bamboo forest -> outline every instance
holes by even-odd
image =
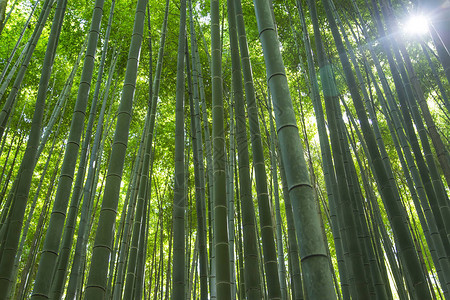
[[[409,300],[450,299],[450,0],[439,0],[0,0],[0,300],[7,299],[174,299],[208,299]]]

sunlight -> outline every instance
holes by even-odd
[[[409,16],[409,17],[404,24],[404,26],[403,30],[405,34],[410,35],[423,35],[427,33],[428,31],[429,22],[428,17],[422,14],[413,15],[415,14]]]

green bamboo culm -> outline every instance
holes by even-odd
[[[73,181],[73,176],[75,168],[83,126],[90,87],[95,61],[95,55],[99,34],[99,30],[103,13],[103,0],[97,0],[93,13],[87,47],[84,62],[83,70],[72,120],[71,127],[62,165],[61,173],[45,239],[43,249],[39,263],[35,285],[32,298],[38,299],[49,296],[53,274],[57,261],[57,255],[61,241],[61,237],[63,232],[65,217],[70,197],[70,193]]]
[[[61,139],[58,135],[62,122],[65,109],[67,105],[67,97],[66,89],[72,84],[76,71],[85,49],[85,43],[78,56],[76,63],[73,68],[71,73],[66,81],[63,91],[57,102],[57,106],[54,110],[46,126],[46,128],[40,140],[40,144],[37,150],[36,157],[36,162],[37,162],[41,152],[45,145],[51,132],[54,134],[54,140],[51,150],[58,139]],[[22,236],[16,256],[15,269],[17,275],[20,260],[24,249],[26,238],[28,236],[28,232],[30,228],[32,217],[34,215],[36,206],[38,202],[40,190],[45,178],[45,170],[41,174],[41,179],[34,193],[34,198],[29,210],[27,220],[22,231]],[[55,128],[54,124],[59,120],[58,126]],[[50,159],[50,154],[48,154],[48,158]],[[22,272],[23,276],[26,272]],[[45,163],[48,164],[49,160]]]
[[[256,16],[258,24],[259,35],[263,50],[269,87],[271,91],[282,161],[284,162],[289,192],[292,203],[294,215],[298,220],[296,228],[304,277],[304,285],[306,298],[313,299],[336,299],[325,241],[321,227],[321,221],[319,215],[319,209],[316,202],[310,180],[298,130],[295,115],[293,108],[283,61],[280,53],[279,44],[272,17],[269,1],[254,1]]]
[[[126,202],[123,207],[127,209],[122,213],[120,231],[117,239],[120,239],[120,245],[116,246],[119,253],[117,256],[117,264],[114,281],[114,285],[111,293],[114,300],[122,298],[122,293],[126,275],[127,259],[130,248],[132,227],[132,221],[135,214],[135,210],[137,199],[139,180],[141,174],[142,164],[144,157],[144,135],[142,133],[138,150],[134,160],[132,171],[132,181],[130,186],[127,190]],[[146,120],[143,131],[147,132],[148,120]]]
[[[400,145],[396,146],[399,157],[403,157],[399,154],[403,151],[407,166],[402,167],[405,169],[409,168],[411,174],[429,226],[434,243],[439,252],[447,251],[450,247],[445,246],[448,241],[440,210],[433,210],[437,215],[431,214],[429,207],[437,206],[437,200],[435,191],[432,185],[428,170],[421,152],[419,146],[415,133],[410,135],[410,139],[411,147],[408,142],[405,133],[401,124],[401,118],[397,103],[393,100],[393,95],[380,63],[369,41],[369,50],[385,93],[386,98],[384,98],[375,78],[369,68],[367,68],[371,77],[380,100],[381,106],[384,112],[385,116],[391,115],[391,118],[386,118],[392,128],[391,133],[395,143],[397,135]],[[395,85],[396,84],[398,99],[405,97],[405,93],[395,65],[391,57],[389,50],[385,50]],[[399,293],[406,294],[405,290],[397,272],[398,268],[394,268],[394,278],[397,284]],[[362,20],[362,16],[354,0],[351,1],[359,19]],[[409,119],[405,128],[406,133],[411,132],[412,124]],[[362,30],[367,40],[368,34],[366,27],[362,26]],[[381,24],[377,22],[381,35],[384,30],[381,30]],[[443,260],[441,262],[445,265],[446,255],[442,255]],[[412,150],[416,157],[416,164],[411,151]],[[439,229],[439,234],[434,234],[435,230]],[[414,193],[411,192],[414,201],[415,200]],[[390,260],[392,255],[386,255]],[[430,251],[432,256],[434,251]],[[387,101],[390,107],[388,109]],[[414,187],[409,190],[413,191]],[[408,121],[408,117],[404,120]],[[409,176],[405,176],[407,180]],[[388,49],[386,44],[385,49]],[[400,295],[401,300],[403,295]],[[384,41],[387,39],[380,39]]]
[[[213,186],[214,232],[215,263],[216,277],[216,291],[218,300],[227,299],[231,299],[231,286],[229,260],[228,227],[226,188],[226,176],[225,167],[226,161],[224,129],[224,119],[223,96],[222,86],[223,82],[222,78],[221,49],[220,17],[219,0],[212,0],[210,9],[211,21],[211,72],[212,94],[212,117],[213,171]]]
[[[167,18],[164,18],[161,40],[162,41],[158,58],[155,77],[153,84],[153,89],[150,83],[149,96],[152,100],[147,110],[146,125],[144,128],[142,139],[144,141],[143,146],[143,158],[140,166],[141,170],[134,221],[134,227],[132,235],[127,268],[126,283],[123,297],[127,299],[135,297],[139,298],[138,294],[141,293],[142,282],[139,278],[137,270],[142,267],[138,262],[139,256],[138,245],[141,252],[145,241],[143,232],[145,227],[145,216],[144,211],[147,207],[145,203],[148,201],[151,193],[151,179],[149,176],[149,170],[151,166],[151,160],[152,144],[155,125],[155,114],[158,94],[159,92],[159,85],[162,66],[162,54],[164,49]],[[166,10],[165,15],[166,17],[169,1],[166,1]],[[118,292],[116,296],[121,295]],[[154,87],[154,95],[152,93]]]
[[[254,171],[258,204],[264,263],[265,274],[268,291],[268,297],[271,299],[279,299],[282,297],[278,269],[277,254],[275,240],[274,228],[269,200],[269,196],[267,184],[267,175],[265,167],[264,153],[261,138],[257,108],[255,99],[251,67],[248,52],[245,30],[241,5],[240,1],[234,1],[236,6],[236,22],[238,25],[238,31],[239,35],[246,92],[247,108],[249,119],[249,126],[251,137]]]
[[[178,44],[177,69],[176,92],[176,104],[175,113],[176,117],[175,126],[175,161],[174,182],[173,215],[173,266],[172,289],[172,299],[183,299],[185,296],[185,247],[185,202],[186,198],[185,191],[185,185],[184,146],[184,96],[185,90],[184,65],[186,41],[185,35],[186,29],[186,0],[182,0],[180,7],[180,22]]]
[[[167,29],[169,6],[170,1],[167,0],[165,6],[164,20],[161,28],[160,45],[158,52],[158,55],[154,79],[152,84],[150,84],[149,95],[151,98],[149,111],[149,115],[146,120],[148,123],[144,130],[146,137],[146,153],[143,154],[145,159],[148,159],[148,162],[143,162],[144,166],[150,163],[150,154],[153,141],[156,114],[160,84],[160,80],[162,69]],[[123,245],[128,243],[128,236],[123,236],[122,238],[120,254],[118,259],[118,263],[116,279],[113,290],[113,298],[118,299],[122,297],[122,287],[123,283],[121,278],[125,276],[125,265],[123,262],[127,253],[124,249]],[[124,235],[128,235],[129,222],[125,222],[127,223],[124,228]],[[151,176],[147,178],[148,183],[144,182],[139,186],[141,187],[144,185],[151,185]],[[146,192],[146,188],[145,190],[139,190],[142,198]],[[142,176],[147,177],[148,171]],[[128,219],[131,214],[127,213]],[[140,164],[137,162],[136,167]],[[143,151],[141,148],[139,151]],[[134,199],[136,197],[130,197]],[[130,201],[131,204],[134,201]]]
[[[26,149],[18,172],[18,176],[14,185],[16,189],[13,195],[11,207],[9,211],[7,231],[5,233],[5,240],[0,260],[0,299],[7,299],[10,289],[14,280],[11,277],[13,274],[15,258],[19,242],[25,212],[36,162],[36,156],[40,138],[42,121],[44,113],[45,103],[46,97],[56,51],[63,22],[67,1],[65,0],[58,1],[48,41],[41,74],[38,93],[29,136]]]
[[[193,158],[197,157],[198,171],[198,188],[196,191],[196,202],[198,229],[199,257],[200,299],[204,300],[208,299],[208,265],[206,215],[206,188],[205,183],[206,177],[203,159],[204,161],[202,131],[200,118],[199,93],[200,84],[199,83],[199,70],[196,51],[197,51],[197,43],[193,17],[192,1],[189,1],[190,30],[191,38],[191,46],[193,93],[194,119],[191,126],[196,128],[193,134],[196,134],[196,140],[197,146],[194,145],[194,152],[197,147],[196,156]]]
[[[202,145],[198,139],[201,135],[198,100],[198,94],[196,77],[194,74],[193,78],[195,83],[192,85],[193,89],[192,97],[190,99],[191,132],[193,145],[193,155],[194,167],[195,185],[196,191],[195,195],[197,219],[197,236],[199,259],[198,266],[199,264],[201,299],[208,299],[207,278],[207,264],[205,216],[205,209],[204,211],[205,199],[204,171],[203,166],[203,153],[201,149]],[[193,66],[195,66],[195,61],[194,56],[192,56],[193,60]],[[189,1],[189,9],[191,12],[191,1]],[[188,80],[190,77],[188,73]]]
[[[235,186],[237,190],[237,182],[235,182],[234,171],[236,168],[236,153],[235,132],[236,134],[235,125],[235,104],[233,100],[237,92],[232,87],[231,97],[228,97],[229,125],[228,133],[229,146],[226,175],[227,177],[227,193],[228,215],[229,241],[230,265],[230,275],[231,293],[235,298],[236,292],[236,284],[235,253],[234,249],[235,245],[235,231],[233,230],[235,227],[234,221],[235,207],[235,194],[236,196]]]
[[[228,1],[228,13],[232,71],[233,98],[235,103],[236,133],[238,156],[239,184],[239,191],[242,214],[242,220],[244,251],[244,265],[245,291],[248,299],[260,299],[262,295],[259,267],[260,263],[258,257],[257,245],[258,243],[256,232],[257,228],[252,193],[252,189],[250,173],[250,167],[245,112],[242,83],[241,67],[239,57],[239,52],[236,28],[235,12],[233,2]],[[241,5],[238,2],[237,6]]]
[[[302,279],[297,241],[295,229],[295,225],[291,201],[290,201],[288,188],[286,180],[285,169],[280,158],[279,153],[279,144],[275,141],[273,142],[277,144],[275,148],[277,156],[277,164],[278,162],[281,178],[282,186],[286,215],[287,230],[288,238],[289,260],[290,269],[291,273],[291,292],[293,300],[303,300],[304,298]],[[273,139],[275,139],[275,127],[271,119],[270,129],[273,134]]]
[[[448,98],[448,94],[449,92],[444,89],[443,83],[441,79],[438,75],[436,68],[433,63],[431,59],[429,52],[428,54],[429,49],[426,47],[428,47],[424,41],[421,41],[421,46],[423,53],[425,56],[427,60],[430,69],[431,69],[432,73],[440,92],[440,95],[443,101],[448,113],[450,113],[450,102]]]
[[[56,121],[60,115],[64,115],[63,112],[68,102],[69,95],[73,85],[75,76],[77,73],[78,67],[81,66],[81,60],[84,56],[89,35],[87,35],[84,43],[79,53],[76,63],[73,68],[69,76],[66,81],[65,85],[50,116],[50,118],[43,131],[39,146],[37,152],[37,158],[39,158],[48,140],[54,129],[54,125]]]
[[[128,135],[130,126],[133,101],[137,76],[137,70],[141,49],[145,16],[145,11],[148,0],[139,0],[136,7],[134,26],[129,50],[124,84],[117,117],[116,129],[112,146],[102,203],[95,240],[92,252],[91,264],[85,291],[85,299],[103,299],[105,295],[107,284],[108,269],[115,229],[115,222],[117,211],[120,189],[125,157],[128,141]]]
[[[19,270],[19,264],[22,258],[22,254],[24,249],[28,231],[33,223],[32,218],[36,211],[36,206],[37,206],[40,193],[42,187],[51,161],[56,156],[52,156],[55,146],[60,137],[59,133],[62,126],[63,117],[59,118],[59,122],[55,132],[52,144],[48,153],[47,160],[43,169],[39,183],[34,193],[35,193],[34,197],[29,210],[27,219],[23,227],[22,234],[19,246],[16,255],[14,264],[13,277],[16,281],[19,279],[17,275]],[[15,289],[17,289],[17,286],[14,282],[11,291],[11,298],[15,293]],[[22,269],[22,275],[28,273]],[[60,156],[62,155],[58,155],[58,163]],[[45,202],[50,202],[47,198]],[[52,173],[55,174],[55,172]]]
[[[270,132],[267,128],[264,118],[261,118],[267,133],[270,152],[270,162],[273,187],[273,197],[275,204],[276,232],[278,263],[278,270],[280,278],[281,299],[286,300],[288,297],[288,289],[286,283],[286,275],[285,256],[284,252],[282,231],[283,221],[280,208],[279,185],[276,156],[275,128],[272,113],[272,107],[269,101],[267,101],[268,105],[267,104],[270,117],[269,121],[270,125]],[[294,285],[293,299],[298,294],[296,289],[295,291],[296,283]],[[288,214],[292,212],[292,207],[290,212],[286,212],[286,219],[288,219]],[[294,270],[299,267],[299,263],[297,266],[292,266],[293,271]],[[298,257],[298,250],[297,252],[297,259]],[[297,272],[295,271],[291,273]]]
[[[431,15],[430,22],[431,22],[430,31],[433,40],[437,51],[438,57],[441,63],[448,81],[450,84],[450,38],[448,32],[450,24],[450,9],[447,1],[443,0],[419,0],[418,2],[421,7],[426,13]]]
[[[87,174],[83,189],[83,201],[80,214],[81,214],[77,233],[77,239],[74,251],[70,274],[66,291],[66,300],[75,298],[80,291],[79,283],[81,279],[80,273],[82,272],[83,257],[86,250],[87,237],[89,233],[89,226],[88,221],[90,217],[89,211],[91,210],[92,205],[91,201],[93,192],[93,187],[95,183],[95,178],[101,168],[95,166],[97,162],[101,160],[102,152],[102,145],[101,141],[103,131],[107,128],[104,125],[106,106],[110,88],[115,68],[116,67],[117,55],[114,55],[111,64],[105,88],[105,93],[103,96],[103,100],[98,119],[97,126],[91,151],[90,152],[90,160]]]
[[[88,159],[88,151],[91,141],[92,131],[97,110],[97,105],[99,96],[107,50],[111,30],[111,26],[113,19],[113,14],[115,5],[115,1],[113,0],[111,4],[109,19],[102,52],[100,64],[97,76],[97,80],[91,105],[88,121],[85,132],[85,137],[83,140],[75,183],[72,193],[69,210],[67,214],[64,232],[59,253],[57,267],[55,271],[51,289],[52,299],[60,299],[63,293],[67,270],[69,264],[70,252],[72,246],[77,220],[77,216],[79,209],[81,198]]]
[[[9,1],[5,0],[0,0],[0,32],[1,34],[1,29],[5,28],[4,27],[6,16],[6,12],[7,2]]]

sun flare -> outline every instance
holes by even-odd
[[[404,24],[403,30],[405,34],[410,35],[423,35],[427,33],[428,31],[429,22],[428,17],[422,14],[417,14],[419,15],[410,15],[409,17]]]

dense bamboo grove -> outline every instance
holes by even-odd
[[[297,0],[275,1],[263,0],[159,1],[49,0],[0,0],[0,299],[419,299],[450,299],[450,3],[445,0]]]

